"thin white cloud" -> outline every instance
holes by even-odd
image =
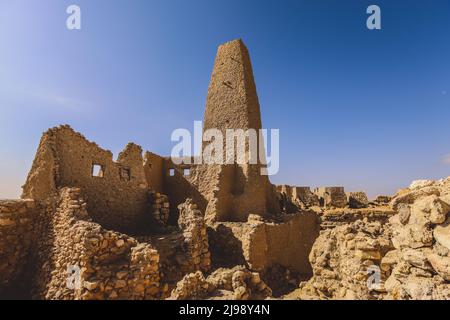
[[[4,104],[13,102],[20,103],[24,106],[29,108],[33,108],[37,105],[46,109],[54,110],[57,109],[63,111],[71,111],[78,112],[87,110],[91,111],[96,105],[92,102],[85,99],[61,94],[56,94],[50,91],[35,88],[27,90],[11,90],[7,91],[0,87],[0,102],[2,99]]]
[[[91,108],[93,104],[91,102],[82,100],[80,99],[63,96],[57,95],[39,95],[35,98],[37,98],[46,104],[50,105],[53,107],[61,108],[67,110],[79,111]]]

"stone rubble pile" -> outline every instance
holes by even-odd
[[[378,207],[374,207],[357,209],[345,208],[340,208],[330,209],[322,211],[317,212],[321,219],[321,229],[330,229],[335,227],[344,225],[352,223],[356,221],[366,219],[368,222],[377,221],[383,224],[387,223],[391,217],[395,215],[396,211],[388,207],[384,206],[380,206]]]
[[[298,294],[301,299],[377,299],[379,295],[374,289],[380,290],[380,288],[374,288],[367,285],[368,276],[371,271],[379,269],[381,259],[385,253],[392,249],[388,231],[379,221],[369,222],[365,219],[346,225],[323,231],[313,246],[310,256],[310,260],[314,275],[310,280],[301,283]]]
[[[391,196],[379,195],[370,203],[373,203],[375,205],[389,205],[390,201],[391,203],[392,198]]]
[[[450,299],[450,178],[438,181],[422,180],[413,182],[409,188],[401,191],[390,204],[398,210],[398,214],[392,218],[390,222],[393,229],[392,242],[395,249],[390,252],[383,258],[381,266],[384,271],[390,274],[385,284],[389,299],[418,299],[422,300],[435,299]]]
[[[390,206],[396,213],[386,222],[365,219],[323,231],[315,243],[310,255],[310,261],[313,267],[314,275],[309,281],[300,284],[300,288],[289,297],[304,299],[382,299],[423,300],[450,299],[450,178],[437,181],[423,180],[413,182],[410,187],[399,191],[396,196],[391,199]]]
[[[216,270],[206,278],[202,272],[198,271],[187,275],[178,283],[176,288],[172,292],[169,300],[176,300],[213,299],[248,300],[249,299],[264,299],[272,295],[271,289],[262,281],[259,273],[249,271],[243,266],[237,266],[230,269],[221,268]]]

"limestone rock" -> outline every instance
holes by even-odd
[[[431,195],[435,195],[439,196],[440,194],[440,190],[438,187],[434,186],[430,186],[423,188],[419,189],[409,190],[405,192],[398,195],[392,199],[390,204],[392,208],[396,210],[398,209],[398,205],[402,203],[405,204],[410,204],[414,203],[415,200],[420,198],[423,197]]]
[[[450,220],[449,218],[445,224],[436,226],[434,230],[434,237],[438,243],[450,250]]]
[[[206,279],[201,271],[187,275],[178,283],[176,288],[172,292],[169,300],[180,300],[203,299],[207,298],[214,299],[230,299],[237,300],[260,299],[264,299],[273,295],[269,287],[262,281],[258,273],[253,273],[241,265],[230,269],[224,268],[220,268],[216,270]]]
[[[393,244],[396,249],[409,248],[419,248],[429,246],[431,246],[433,242],[433,235],[431,229],[426,226],[419,224],[413,224],[397,228],[393,230],[393,236],[392,240]]]
[[[385,230],[379,222],[357,221],[351,224],[340,226],[324,231],[316,241],[310,254],[310,261],[313,268],[314,275],[309,281],[300,283],[299,295],[303,298],[322,299],[369,299],[373,296],[372,287],[367,284],[370,274],[380,269],[381,259],[386,252],[393,250]],[[377,283],[376,288],[381,289],[382,283]]]
[[[401,253],[397,250],[392,250],[385,254],[386,255],[382,258],[381,263],[380,265],[382,270],[387,272],[391,270],[398,262],[400,254]]]
[[[407,262],[413,266],[423,269],[428,270],[429,266],[428,261],[424,252],[419,250],[405,249],[402,253],[402,258]]]
[[[445,222],[447,215],[450,211],[450,205],[441,200],[437,195],[432,195],[425,197],[418,200],[414,203],[414,210],[418,210],[426,213],[428,218],[431,223],[436,224],[440,224]]]
[[[409,187],[410,190],[418,189],[431,186],[435,184],[435,181],[431,180],[416,180],[412,182]]]
[[[447,281],[450,281],[450,257],[443,257],[436,254],[430,254],[429,256],[428,254],[428,259],[434,269],[441,277]]]
[[[349,192],[348,195],[348,203],[351,209],[352,208],[363,208],[367,207],[369,202],[367,196],[365,192],[360,191],[358,192]]]

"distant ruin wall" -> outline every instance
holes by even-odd
[[[321,187],[315,189],[314,193],[318,196],[321,206],[330,207],[342,208],[346,207],[348,203],[347,196],[345,192],[343,187]]]

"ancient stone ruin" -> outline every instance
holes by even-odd
[[[240,299],[450,299],[450,179],[438,181],[419,181],[392,197],[380,196],[370,202],[364,191],[347,192],[340,186],[312,188],[304,186],[272,185],[267,176],[260,173],[262,163],[201,164],[196,162],[177,164],[170,158],[143,151],[140,146],[130,142],[115,161],[111,152],[90,141],[67,125],[48,129],[43,135],[23,189],[22,200],[0,200],[0,297],[4,299],[24,298],[29,299]],[[224,133],[227,129],[262,129],[261,114],[248,50],[240,39],[219,46],[209,87],[204,118],[204,130],[215,128]]]

